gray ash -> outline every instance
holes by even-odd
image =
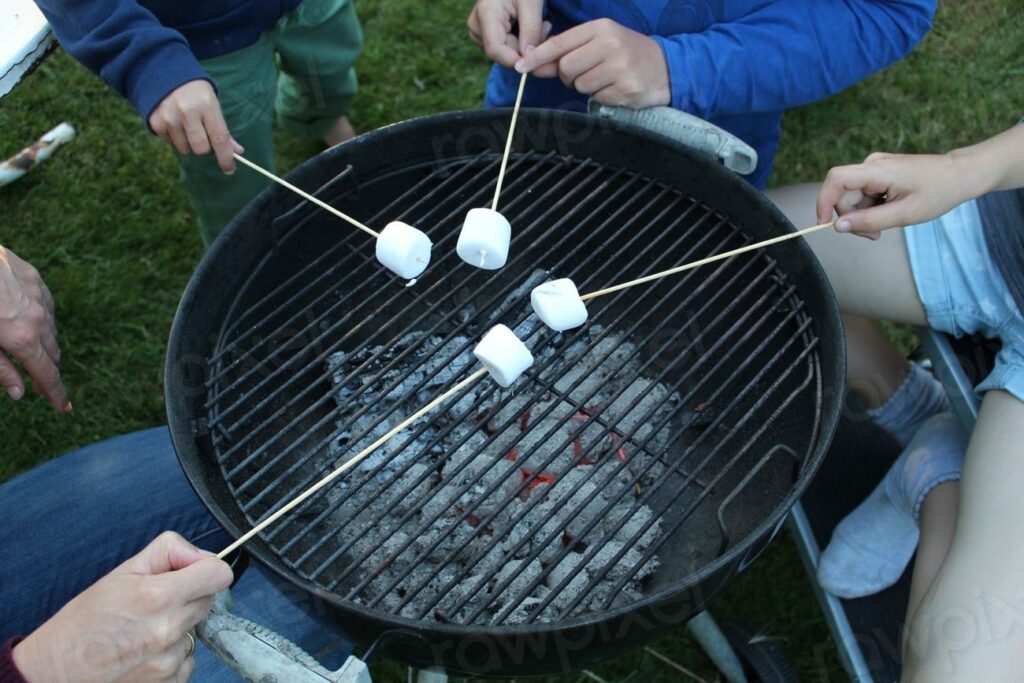
[[[545,347],[533,348],[536,370],[551,360],[559,378],[552,391],[525,377],[505,392],[488,380],[422,418],[378,449],[327,494],[340,505],[333,522],[356,538],[343,561],[360,565],[341,588],[360,586],[355,599],[395,614],[462,623],[523,623],[537,608],[541,622],[639,601],[645,581],[659,566],[656,555],[642,565],[612,599],[616,585],[634,569],[660,533],[659,519],[634,540],[653,515],[647,505],[637,505],[637,496],[666,470],[653,455],[664,448],[669,426],[654,434],[652,428],[675,410],[680,397],[643,378],[632,380],[640,365],[632,345],[594,325],[576,342],[566,347],[558,335]],[[331,465],[350,459],[477,364],[469,337],[457,336],[447,341],[414,332],[388,348],[367,348],[354,355],[336,354],[328,360],[345,431],[330,448]],[[527,342],[545,337],[532,316],[515,331]],[[403,353],[407,357],[359,393],[384,366]],[[580,411],[576,399],[594,395]],[[642,478],[633,474],[653,464]],[[566,613],[585,590],[585,598]]]

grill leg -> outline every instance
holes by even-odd
[[[689,631],[722,674],[729,683],[747,683],[747,679],[740,661],[733,648],[711,615],[706,610],[700,612],[688,622],[687,627]]]

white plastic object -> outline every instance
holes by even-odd
[[[499,212],[484,208],[474,208],[468,212],[457,242],[457,253],[461,259],[473,266],[488,270],[495,270],[504,266],[507,261],[511,237],[511,225]]]
[[[532,354],[523,342],[506,325],[498,324],[488,331],[474,349],[473,353],[486,368],[501,387],[508,387],[526,371],[534,362]]]
[[[426,268],[429,263],[432,243],[425,233],[403,222],[392,221],[380,233],[376,242],[376,257],[381,264],[402,278],[411,279],[418,277]]]
[[[534,288],[531,293],[531,304],[534,311],[543,323],[553,330],[560,332],[578,327],[586,323],[588,316],[587,308],[580,296],[577,288],[571,279],[564,278],[546,282]]]

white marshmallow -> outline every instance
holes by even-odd
[[[534,359],[528,348],[507,326],[498,324],[488,331],[474,349],[473,353],[487,369],[500,386],[508,387],[526,371],[533,363]]]
[[[426,268],[429,263],[432,242],[422,231],[402,222],[392,221],[382,230],[377,238],[375,251],[377,260],[387,268],[403,278],[410,279],[418,277]]]
[[[587,308],[572,280],[564,278],[543,283],[532,290],[531,297],[531,302],[533,309],[542,322],[553,330],[560,332],[581,326],[586,323],[588,316]]]
[[[508,257],[511,235],[511,225],[499,212],[484,208],[474,208],[468,212],[457,242],[457,253],[462,260],[476,267],[488,270],[495,270],[504,266]]]

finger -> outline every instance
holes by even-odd
[[[42,341],[37,339],[32,349],[20,354],[15,354],[33,380],[34,388],[42,395],[47,398],[53,407],[60,412],[66,412],[68,404],[67,392],[62,381],[58,367],[51,356],[45,351]]]
[[[4,354],[0,353],[0,384],[11,398],[16,401],[21,399],[25,393],[25,387],[23,379],[15,366]]]
[[[478,45],[482,46],[482,31],[480,23],[478,6],[474,6],[467,20],[467,29],[472,40]]]
[[[228,175],[235,173],[235,161],[233,155],[236,150],[236,146],[240,147],[233,139],[228,129],[218,105],[213,110],[204,115],[203,122],[205,129],[221,170]]]
[[[514,68],[521,73],[531,72],[538,67],[558,61],[565,55],[583,46],[593,38],[594,32],[593,21],[574,27],[543,42],[521,60],[516,63]]]
[[[553,27],[552,23],[548,21],[544,21],[542,27],[542,36],[541,40],[547,40],[551,34]]]
[[[594,44],[591,42],[567,54],[557,62],[559,77],[568,88],[575,89],[577,79],[599,66],[603,62],[605,57],[600,50],[594,48]],[[596,91],[590,90],[586,94]],[[601,87],[609,85],[605,83]]]
[[[510,42],[510,28],[507,21],[493,14],[481,16],[481,32],[485,54],[494,61],[506,67],[512,67],[519,58],[518,50],[508,44],[515,41],[514,36]]]
[[[517,18],[519,27],[518,46],[519,55],[527,55],[527,47],[536,47],[542,40],[543,32],[542,3],[538,0],[519,0],[517,10]]]
[[[182,626],[185,628],[194,628],[208,616],[213,606],[213,595],[200,598],[186,604],[184,608]]]
[[[614,87],[615,79],[608,69],[599,65],[575,79],[573,87],[582,94],[593,95],[601,92],[606,99],[622,99],[618,90]],[[601,102],[606,105],[612,102]],[[600,103],[601,98],[597,98]]]
[[[198,599],[211,596],[229,587],[233,579],[233,574],[229,566],[223,561],[211,556],[205,558],[183,569],[164,575],[167,579],[175,582],[178,593],[185,603],[190,603]]]
[[[188,657],[182,664],[174,681],[174,683],[187,683],[190,679],[194,671],[196,665],[195,661],[195,657]]]
[[[880,204],[870,208],[849,213],[843,216],[837,221],[836,228],[837,232],[851,232],[863,235],[876,234],[883,230],[895,227],[902,227],[908,224],[906,201],[896,201],[891,203]]]
[[[211,153],[211,147],[206,130],[204,126],[204,120],[203,116],[199,111],[185,113],[184,130],[189,146],[194,154],[202,156]]]
[[[191,149],[187,137],[183,128],[179,125],[168,126],[167,134],[170,138],[172,144],[179,153],[183,155],[187,155],[191,153]]]
[[[880,166],[859,164],[847,166],[835,167],[829,171],[818,195],[816,207],[818,217],[821,222],[826,222],[831,219],[833,208],[837,206],[845,193],[849,191],[859,191],[865,194],[886,194],[889,183],[888,174]]]
[[[50,326],[42,332],[40,339],[42,345],[47,354],[55,365],[59,366],[61,358],[61,351],[57,342],[56,335],[51,321]]]

